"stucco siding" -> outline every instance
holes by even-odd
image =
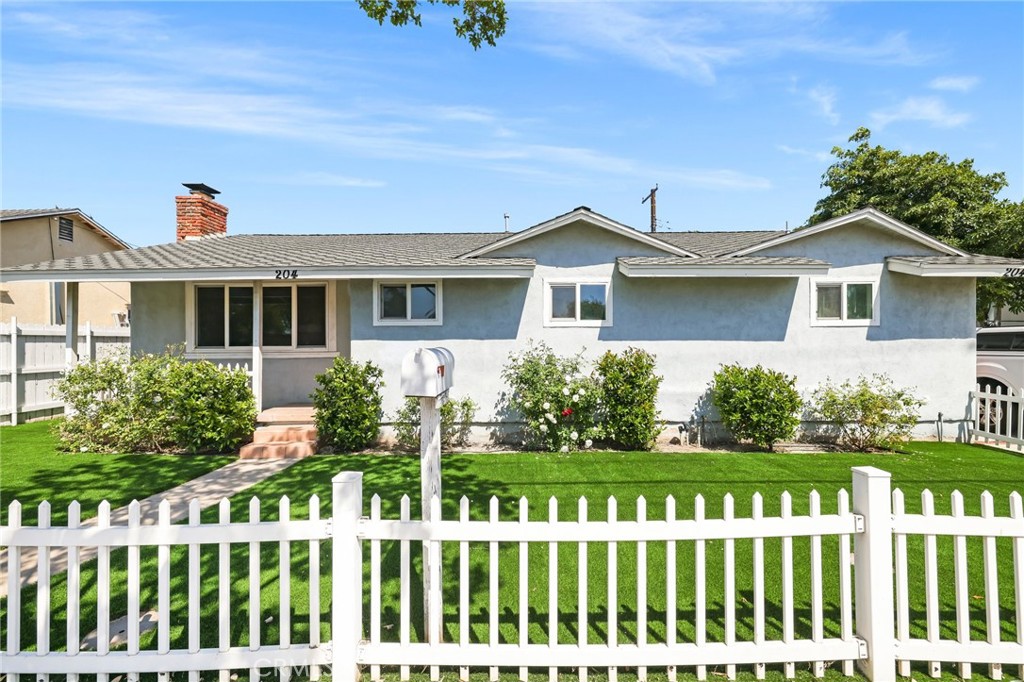
[[[185,339],[185,284],[181,282],[132,282],[131,289],[133,303],[132,342],[132,353],[162,353],[170,346],[184,347]]]

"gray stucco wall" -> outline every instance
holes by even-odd
[[[659,373],[665,377],[659,399],[662,416],[669,422],[688,421],[720,363],[763,364],[797,376],[799,389],[807,393],[826,378],[838,381],[863,374],[886,373],[899,385],[915,386],[926,401],[921,417],[933,420],[940,411],[950,420],[966,416],[968,391],[974,382],[974,279],[920,278],[886,272],[884,256],[931,253],[926,249],[902,238],[855,226],[779,247],[777,255],[805,255],[834,263],[828,279],[869,279],[878,281],[880,325],[865,327],[813,327],[811,309],[812,278],[628,279],[615,270],[615,257],[647,254],[646,247],[593,228],[569,226],[494,254],[536,257],[539,265],[532,280],[444,281],[444,324],[436,327],[374,327],[372,321],[372,283],[352,282],[352,357],[377,363],[385,372],[385,408],[392,413],[400,404],[400,363],[405,353],[422,345],[442,345],[453,351],[456,361],[454,396],[470,395],[480,406],[479,421],[495,420],[495,406],[504,386],[499,374],[510,352],[522,349],[532,339],[543,339],[559,353],[584,352],[588,358],[638,345],[657,355]],[[613,323],[610,327],[553,328],[544,326],[544,277],[611,276]]]

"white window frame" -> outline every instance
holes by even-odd
[[[810,316],[811,326],[820,327],[861,327],[878,326],[880,322],[880,310],[879,281],[870,279],[843,279],[811,278],[810,283]],[[865,284],[872,286],[872,319],[847,319],[847,286]],[[821,319],[817,318],[818,288],[822,285],[840,287],[840,304],[841,308],[840,319]]]
[[[547,278],[543,279],[544,317],[544,327],[612,327],[612,285],[610,277],[566,277],[564,278]],[[580,320],[580,307],[581,303],[580,290],[580,285],[603,285],[605,289],[605,320]],[[552,286],[576,285],[576,319],[552,318]]]
[[[436,279],[373,279],[372,303],[374,326],[441,326],[443,322],[443,293],[442,280]],[[436,300],[435,319],[411,319],[411,311],[412,301],[411,288],[415,285],[433,285],[435,289]],[[382,286],[406,286],[406,315],[405,319],[391,318],[382,318],[381,291]]]
[[[213,347],[198,347],[196,321],[195,317],[197,290],[204,287],[223,287],[225,291],[225,339],[229,340],[228,320],[227,315],[229,300],[228,287],[249,287],[253,289],[254,305],[260,308],[260,326],[254,330],[256,344],[262,348],[264,356],[286,355],[290,357],[319,357],[336,353],[337,347],[337,333],[336,287],[334,281],[322,280],[304,280],[286,283],[274,280],[265,282],[240,280],[236,281],[205,281],[191,282],[186,285],[185,327],[186,335],[186,357],[221,358],[234,358],[249,355],[253,345]],[[264,285],[292,288],[292,319],[293,337],[291,346],[262,346],[262,290]],[[326,333],[326,346],[297,346],[297,323],[296,286],[326,286],[326,309],[325,313]]]

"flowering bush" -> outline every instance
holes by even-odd
[[[832,424],[838,432],[840,442],[851,449],[863,451],[873,448],[892,449],[909,437],[919,418],[919,409],[924,403],[910,388],[896,387],[888,376],[875,374],[870,379],[861,375],[855,383],[848,380],[837,386],[828,381],[816,389],[809,404],[812,413],[819,418]]]
[[[465,446],[468,441],[473,420],[477,410],[477,405],[470,397],[459,399],[448,398],[440,406],[441,432],[441,446],[445,448]],[[420,405],[419,398],[407,397],[402,408],[395,414],[394,425],[397,443],[403,448],[419,450],[420,444]]]
[[[508,399],[510,406],[524,419],[527,444],[544,450],[566,452],[590,446],[602,434],[596,422],[600,396],[600,386],[594,378],[581,372],[581,355],[566,357],[558,356],[544,343],[540,342],[519,353],[512,353],[501,374],[511,389]]]

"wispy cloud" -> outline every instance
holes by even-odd
[[[947,91],[968,92],[974,89],[979,82],[979,78],[975,76],[945,76],[936,78],[929,82],[929,87],[936,90]]]
[[[775,147],[780,151],[788,155],[798,156],[824,162],[829,160],[831,156],[829,152],[819,151],[813,151],[801,148],[794,147],[783,144],[779,144]]]
[[[892,107],[874,111],[870,115],[874,128],[881,129],[896,122],[923,122],[938,128],[951,128],[961,126],[972,119],[969,113],[951,111],[942,99],[935,97],[908,97],[900,103]]]
[[[905,31],[873,36],[848,36],[842,27],[832,25],[825,10],[819,5],[785,3],[781,6],[758,2],[705,4],[657,3],[603,3],[549,2],[516,4],[522,14],[536,29],[537,38],[528,47],[556,58],[576,60],[593,59],[596,54],[611,54],[653,70],[671,73],[687,80],[706,85],[715,84],[720,70],[733,65],[797,54],[832,61],[866,64],[918,64],[928,60],[929,56],[912,47]]]
[[[384,187],[388,184],[381,180],[362,178],[322,171],[309,171],[283,176],[270,177],[262,179],[263,182],[282,185],[351,188],[379,188]]]
[[[835,87],[821,85],[815,87],[808,91],[807,96],[818,108],[821,115],[833,125],[839,124],[840,117],[835,108],[838,96]]]

